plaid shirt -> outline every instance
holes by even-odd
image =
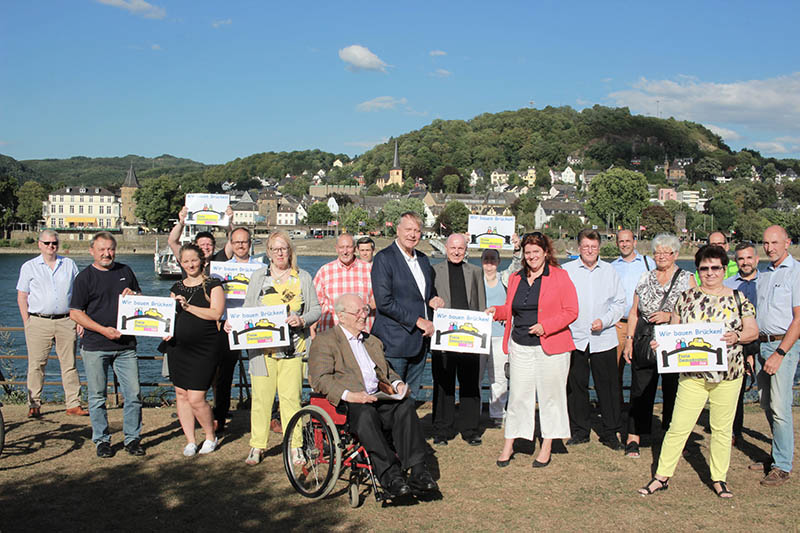
[[[315,275],[314,282],[318,299],[322,309],[322,314],[316,325],[317,334],[338,324],[338,320],[335,315],[334,306],[335,300],[340,296],[346,293],[358,294],[368,306],[373,298],[371,282],[371,264],[356,258],[349,266],[344,266],[338,258],[322,266]],[[367,319],[365,330],[369,332],[375,317],[372,313]]]

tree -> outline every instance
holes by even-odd
[[[159,177],[144,181],[134,195],[136,206],[135,215],[146,223],[148,227],[158,230],[166,230],[172,225],[170,219],[175,219],[184,203],[184,194],[182,194],[178,185],[173,178],[167,175],[163,175]]]
[[[734,223],[734,227],[735,239],[754,242],[761,242],[764,230],[771,224],[768,220],[757,212],[752,210],[740,211],[736,216]]]
[[[790,201],[794,204],[800,204],[800,180],[796,180],[792,182],[785,183],[783,192],[784,198]]]
[[[660,233],[675,233],[675,228],[674,219],[666,208],[657,205],[653,205],[644,209],[641,214],[640,224],[645,227],[643,234],[644,238],[651,238]]]
[[[459,187],[460,179],[459,175],[451,174],[443,177],[443,181],[444,187],[444,192],[451,193],[457,193]]]
[[[354,234],[360,231],[368,231],[374,228],[375,224],[374,220],[370,218],[369,213],[363,208],[353,205],[349,205],[341,209],[339,217],[339,222],[342,229]]]
[[[694,164],[686,168],[690,183],[695,183],[699,181],[712,181],[717,177],[722,175],[723,171],[722,166],[718,160],[710,157],[704,157]]]
[[[720,196],[712,199],[708,202],[706,212],[714,217],[713,230],[721,230],[726,232],[730,231],[733,226],[735,219],[739,209],[735,202],[730,197],[724,196]]]
[[[560,239],[562,235],[566,234],[573,238],[577,237],[577,235],[585,226],[585,225],[579,216],[572,214],[558,213],[552,217],[548,223],[549,229],[555,230],[555,231]]]
[[[7,176],[0,178],[0,225],[6,238],[10,237],[10,229],[15,220],[18,203],[16,192],[18,188],[18,183],[16,178]]]
[[[643,174],[636,172],[619,168],[613,168],[596,176],[592,181],[588,199],[585,205],[587,214],[591,217],[625,227],[633,227],[644,208],[649,207],[649,194],[646,180]]]
[[[525,213],[535,213],[539,202],[536,196],[532,192],[528,192],[519,196],[513,203],[511,207],[513,213],[518,217]]]
[[[43,201],[48,197],[45,189],[40,183],[31,180],[24,183],[16,192],[18,203],[16,214],[19,221],[32,226],[36,226],[38,222],[43,216]]]
[[[311,205],[308,210],[307,223],[310,224],[325,224],[334,218],[326,202],[318,202]]]
[[[446,235],[453,233],[462,233],[466,232],[470,213],[469,209],[462,203],[457,201],[452,201],[447,203],[437,219],[437,226],[440,232]]]
[[[423,221],[423,225],[425,222],[425,205],[420,199],[414,198],[405,198],[401,200],[391,200],[384,204],[379,220],[382,225],[390,235],[394,235],[396,231],[395,229],[399,220],[401,214],[410,211],[415,212]],[[385,225],[388,221],[391,225],[389,226]]]
[[[298,177],[293,180],[280,188],[281,192],[286,195],[290,195],[300,197],[308,193],[310,183],[306,178],[302,177]]]

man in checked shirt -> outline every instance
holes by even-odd
[[[322,266],[313,278],[319,302],[322,308],[322,313],[318,322],[312,327],[317,334],[338,324],[334,307],[334,301],[345,293],[357,294],[364,302],[368,302],[372,311],[366,320],[365,331],[369,331],[374,320],[374,302],[371,281],[371,264],[355,257],[355,241],[351,234],[343,234],[338,237],[336,245],[337,259]]]

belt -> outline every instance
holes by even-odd
[[[28,315],[33,316],[45,319],[49,319],[53,320],[66,318],[69,317],[69,314],[49,314],[33,313],[29,312]]]
[[[760,335],[759,333],[759,340],[762,342],[770,342],[783,340],[785,336],[784,334],[774,335],[765,334],[761,333]]]

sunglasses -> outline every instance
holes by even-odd
[[[720,272],[723,270],[723,266],[702,266],[698,268],[699,273]]]
[[[57,241],[38,241],[41,243],[46,246],[58,246],[59,242]]]

